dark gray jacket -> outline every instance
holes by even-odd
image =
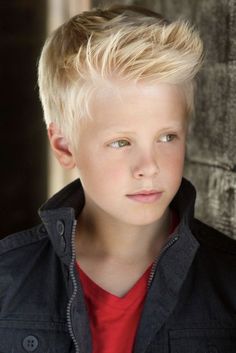
[[[77,217],[84,204],[84,194],[79,178],[47,201],[39,210],[42,223],[31,229],[11,235],[0,241],[0,353],[23,353],[27,352],[44,353],[92,353],[92,345],[88,314],[86,308],[83,292],[75,265],[74,237]],[[174,235],[164,248],[158,260],[153,266],[149,280],[148,291],[137,333],[133,353],[236,353],[236,242],[194,218],[193,215],[196,192],[191,183],[183,179],[180,189],[170,205],[177,210],[180,217],[180,223]]]

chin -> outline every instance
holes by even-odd
[[[147,216],[149,215],[143,216],[145,215],[138,217],[137,216],[132,220],[131,218],[127,223],[137,226],[144,226],[152,224],[159,221],[158,220],[162,217],[162,214],[157,214]]]

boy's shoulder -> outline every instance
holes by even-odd
[[[229,291],[236,290],[236,283],[235,279],[236,273],[236,240],[226,235],[222,232],[203,222],[198,219],[194,219],[192,231],[194,235],[200,244],[198,253],[196,257],[197,267],[201,273],[204,272],[204,277],[207,273],[211,278],[215,278],[221,282],[224,288],[229,287]]]
[[[211,226],[196,218],[195,217],[192,225],[192,229],[195,236],[199,242],[202,248],[208,249],[214,252],[219,252],[223,254],[230,254],[236,258],[236,240],[227,236],[227,235]]]
[[[19,249],[21,249],[25,247],[30,248],[30,245],[33,245],[40,244],[43,240],[48,238],[46,229],[42,223],[39,224],[34,226],[33,227],[10,234],[0,240],[0,255],[3,255],[8,253],[9,252],[15,252]]]
[[[208,288],[210,297],[216,295],[211,292],[210,288],[214,289],[214,293],[219,293],[224,292],[224,296],[232,306],[235,309],[236,283],[236,240],[226,235],[222,232],[203,222],[198,219],[194,219],[192,226],[192,232],[200,245],[195,257],[193,267],[195,271],[195,280],[199,280],[198,288]]]
[[[44,342],[48,341],[48,332],[50,331],[60,347],[61,341],[61,351],[66,352],[62,348],[71,344],[66,323],[66,310],[68,301],[65,274],[59,261],[52,247],[46,230],[43,224],[39,224],[31,228],[11,234],[0,240],[0,291],[1,295],[0,304],[0,319],[3,329],[0,329],[0,352],[3,343],[4,347],[13,348],[12,343],[19,342],[16,347],[20,347],[20,342],[32,336],[41,337],[40,341],[44,348]]]

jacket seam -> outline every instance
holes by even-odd
[[[15,233],[7,237],[0,240],[0,255],[23,247],[26,246],[39,242],[48,238],[48,234],[38,234],[31,230],[28,230],[17,233]]]

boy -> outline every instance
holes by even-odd
[[[64,169],[78,168],[79,178],[60,191],[38,210],[43,223],[34,228],[8,237],[1,242],[1,309],[0,352],[145,353],[236,352],[236,245],[234,241],[194,218],[195,188],[183,177],[184,157],[189,117],[193,109],[194,79],[203,62],[203,46],[198,34],[186,21],[169,22],[156,13],[134,6],[117,6],[104,10],[94,10],[77,15],[55,31],[45,43],[39,63],[39,87],[51,149]]]

